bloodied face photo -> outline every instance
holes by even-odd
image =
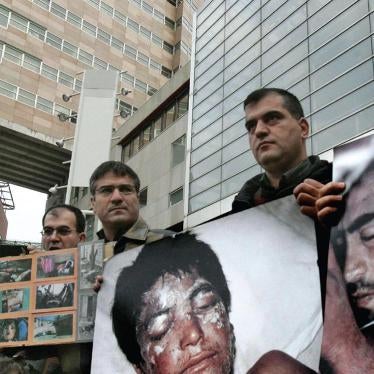
[[[345,197],[346,202],[344,214],[339,224],[332,232],[332,244],[336,257],[341,269],[349,298],[358,326],[363,330],[370,329],[373,337],[374,317],[374,135],[342,146],[335,151],[334,166],[335,179],[345,181],[347,186]]]
[[[321,300],[313,222],[300,214],[294,200],[287,198],[205,224],[191,231],[146,244],[142,247],[116,255],[106,262],[104,269],[104,281],[98,297],[94,338],[92,373],[96,374],[106,371],[113,373],[215,373],[220,374],[245,373],[259,363],[263,364],[269,352],[279,351],[290,360],[291,365],[301,365],[308,370],[318,370],[322,333]]]
[[[21,260],[19,258],[15,259],[0,259],[0,283],[21,282],[30,281],[31,277],[31,273],[32,261],[30,258]]]
[[[11,319],[0,319],[0,343],[8,342],[26,341],[28,337],[28,322],[26,318],[15,318]]]
[[[217,257],[208,245],[198,240],[192,234],[182,234],[174,238],[168,238],[143,248],[133,266],[122,271],[118,279],[112,313],[114,333],[122,350],[133,365],[146,373],[173,373],[198,371],[228,373],[232,372],[235,347],[233,328],[229,321],[230,301],[230,292],[221,266]],[[132,313],[128,316],[128,300],[133,300]],[[148,269],[147,274],[141,273],[139,269]],[[133,342],[125,336],[134,338]]]

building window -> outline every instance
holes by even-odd
[[[29,26],[28,34],[29,34],[43,41],[45,40],[46,29],[30,21]]]
[[[169,18],[165,16],[165,25],[166,25],[173,30],[175,30],[175,22]]]
[[[50,114],[53,114],[53,102],[50,101],[39,96],[37,97],[37,101],[36,108],[37,108],[41,110]]]
[[[183,187],[179,187],[179,188],[175,190],[169,194],[169,205],[172,206],[183,200]]]
[[[17,87],[13,85],[3,81],[0,81],[0,94],[8,97],[15,100],[17,92]]]
[[[165,123],[164,127],[165,129],[172,125],[173,124],[175,120],[175,115],[176,103],[174,103],[170,106],[169,106],[165,113],[164,117],[165,119]]]
[[[41,74],[49,79],[56,81],[57,81],[58,71],[58,70],[51,67],[43,63],[42,65],[42,69]]]
[[[136,51],[137,53],[136,49],[131,47],[132,46],[126,45],[125,46],[125,55],[126,55],[132,59],[136,60]]]
[[[139,194],[139,200],[140,208],[145,207],[147,204],[147,187],[146,187],[142,189]]]
[[[178,99],[177,106],[177,113],[176,117],[179,118],[185,114],[188,110],[188,93]]]
[[[106,44],[110,45],[111,35],[108,33],[100,29],[98,29],[97,36],[98,40],[100,40]]]
[[[22,61],[22,57],[23,53],[19,50],[8,45],[7,44],[5,50],[4,54],[4,58],[8,59],[9,60],[18,65],[21,65]]]
[[[74,79],[73,77],[68,75],[69,74],[63,73],[61,70],[59,73],[59,80],[58,78],[59,83],[60,83],[70,88],[73,88],[74,84]]]
[[[26,54],[24,56],[23,66],[39,74],[40,73],[41,63],[42,61],[30,55]]]
[[[65,9],[54,2],[52,2],[51,7],[51,13],[52,13],[61,18],[64,19],[66,18],[66,11]]]
[[[61,50],[62,44],[62,39],[58,37],[47,31],[47,34],[46,43],[60,50]]]
[[[70,55],[75,58],[77,58],[78,50],[78,48],[65,40],[64,39],[63,46],[62,50],[66,53]]]
[[[91,35],[94,37],[96,37],[96,27],[90,23],[84,20],[83,21],[82,30]]]
[[[81,28],[82,23],[82,19],[78,16],[73,13],[72,13],[69,11],[68,10],[67,17],[67,21],[71,24],[79,28]]]
[[[24,32],[26,32],[27,31],[28,21],[27,19],[15,13],[11,13],[10,24],[11,25],[15,27]]]
[[[165,41],[163,41],[163,49],[171,54],[173,54],[173,45],[170,44]]]
[[[139,32],[139,24],[131,19],[129,17],[127,20],[127,27],[131,29],[137,33]]]
[[[18,101],[30,106],[35,107],[35,101],[36,97],[35,94],[32,93],[19,88],[18,95]]]
[[[177,165],[184,161],[185,157],[185,149],[186,137],[184,134],[183,136],[179,138],[175,141],[172,144],[172,167],[176,166]]]
[[[168,78],[171,78],[172,74],[172,71],[164,66],[162,66],[161,74]]]

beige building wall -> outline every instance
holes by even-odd
[[[172,49],[183,39],[185,43],[190,43],[191,34],[182,23],[177,26],[177,19],[183,16],[191,21],[192,17],[191,5],[184,1],[175,7],[167,0],[146,1],[124,0],[78,0],[74,1],[62,0],[0,0],[0,43],[1,51],[0,80],[2,84],[0,91],[0,118],[56,139],[72,136],[74,132],[74,121],[61,122],[56,118],[60,110],[72,115],[78,111],[79,97],[74,97],[67,103],[62,100],[62,94],[78,93],[82,71],[88,69],[101,69],[104,62],[105,69],[117,69],[125,72],[120,86],[133,91],[127,95],[117,97],[129,106],[131,114],[151,97],[151,93],[163,86],[169,79],[168,74],[182,66],[189,60],[189,56],[180,50],[170,54],[165,47],[169,45]],[[26,64],[29,56],[40,61],[39,69]],[[82,62],[81,52],[90,54],[93,59],[91,64]],[[44,37],[37,37],[33,31],[35,27],[39,27],[46,32]],[[47,109],[37,102],[43,99],[49,101],[53,107]],[[116,129],[124,121],[119,117],[115,117],[113,125]],[[114,41],[126,45],[122,51],[115,47]],[[72,79],[72,84],[64,82],[64,73]],[[57,38],[57,45],[51,46],[50,37]],[[23,90],[32,98],[25,99],[22,94]],[[145,55],[148,60],[148,65],[141,61]],[[128,54],[134,50],[136,54],[135,59]],[[7,92],[6,84],[11,85],[11,93]],[[176,25],[173,29],[167,25],[171,23]],[[126,46],[131,48],[127,54]],[[195,1],[199,6],[202,1]],[[102,39],[109,38],[109,43]],[[78,18],[80,26],[76,24]]]

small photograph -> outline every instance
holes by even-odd
[[[20,282],[29,281],[31,278],[32,258],[22,259],[16,258],[18,259],[0,259],[0,283]]]
[[[0,313],[7,313],[25,311],[29,311],[30,289],[28,288],[20,288],[18,289],[14,289],[0,290]]]
[[[55,308],[72,307],[74,304],[74,282],[70,282],[68,283],[59,283],[39,285],[36,288],[36,300],[35,309],[48,309]]]
[[[27,341],[28,337],[28,322],[27,318],[15,318],[11,319],[4,319],[0,320],[0,342],[2,343],[6,342]]]
[[[41,279],[53,277],[60,277],[73,276],[75,268],[75,258],[74,253],[68,253],[56,254],[39,256],[37,260],[37,278]]]
[[[69,340],[73,338],[73,314],[55,314],[51,315],[46,315],[34,317],[33,340],[39,342],[45,342],[53,340]]]
[[[94,325],[95,319],[97,298],[96,294],[88,293],[86,294],[81,294],[79,297],[78,327],[78,341],[92,341],[94,333]]]
[[[93,241],[95,242],[84,243],[78,246],[80,253],[80,289],[92,289],[92,286],[95,281],[96,276],[102,274],[103,266],[103,259],[104,245],[103,241]]]

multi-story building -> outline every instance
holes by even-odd
[[[155,228],[169,228],[179,232],[183,227],[184,212],[183,199],[186,166],[185,161],[186,132],[188,119],[189,86],[190,64],[186,64],[144,105],[116,133],[120,138],[117,145],[113,145],[111,158],[125,162],[137,172],[141,181],[140,200],[140,212],[143,218]]]
[[[29,141],[34,149],[42,147],[42,144],[33,145],[33,138],[54,144],[56,140],[73,137],[79,102],[78,96],[82,83],[82,72],[89,69],[115,70],[119,72],[122,91],[115,106],[130,116],[165,84],[172,75],[190,59],[191,47],[192,15],[203,0],[176,1],[170,0],[145,1],[141,0],[78,0],[73,2],[65,0],[0,0],[0,125],[3,129],[1,144],[6,144],[6,138],[16,137],[19,132],[28,138],[22,138],[23,143]],[[22,155],[15,155],[8,163],[21,164],[24,158],[28,158],[27,168],[41,180],[46,177],[36,159],[32,168],[33,153],[29,150]],[[65,183],[68,169],[61,161],[68,159],[70,155],[60,154],[53,167],[43,164],[43,168],[60,169],[60,179],[56,178],[56,183]],[[0,176],[7,181],[22,184],[22,180],[13,175],[10,166],[0,163]],[[45,192],[48,188],[44,186],[29,185],[25,177],[23,184]],[[123,117],[117,116],[113,120],[113,127],[117,128],[123,121]],[[13,142],[9,145],[8,158],[12,149],[22,145]],[[46,158],[52,158],[55,149],[46,151]]]
[[[190,154],[187,158],[188,176],[186,194],[188,201],[185,205],[186,226],[190,227],[220,215],[230,210],[233,197],[246,180],[260,172],[260,168],[249,151],[248,138],[244,124],[243,101],[252,90],[266,86],[286,88],[300,98],[311,127],[311,133],[307,143],[309,153],[318,154],[329,159],[334,146],[369,132],[374,129],[374,77],[373,54],[374,2],[370,0],[291,0],[247,0],[209,0],[197,15],[196,52],[192,59],[191,89],[193,90],[192,119],[189,124],[187,143]]]

